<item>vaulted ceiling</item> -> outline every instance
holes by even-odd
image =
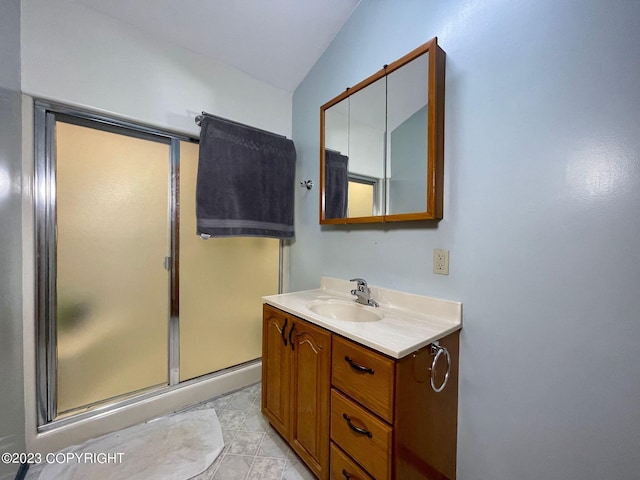
[[[293,92],[322,54],[361,0],[108,0],[76,0],[81,4],[124,22],[142,31],[240,70],[259,80],[266,82],[286,91]]]

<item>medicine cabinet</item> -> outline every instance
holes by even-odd
[[[443,215],[443,165],[445,53],[437,44],[437,38],[433,38],[326,103],[320,108],[320,224],[346,224],[441,219]]]

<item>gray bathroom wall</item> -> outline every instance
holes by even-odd
[[[318,226],[318,190],[296,189],[296,241],[291,250],[291,291],[318,287],[321,274],[342,278],[365,277],[371,284],[463,302],[458,443],[458,480],[636,479],[640,470],[640,416],[637,409],[640,396],[640,114],[640,2],[627,0],[364,0],[295,93],[293,103],[293,135],[298,153],[298,177],[319,180],[319,105],[436,35],[447,55],[445,129],[445,192],[444,219],[438,223],[370,226]],[[450,249],[450,275],[432,275],[433,248]]]
[[[19,453],[24,452],[24,417],[22,339],[22,302],[21,189],[21,105],[20,82],[20,0],[3,0],[0,4],[0,215],[0,424],[0,453],[12,452]],[[0,480],[13,479],[19,466],[0,461]]]

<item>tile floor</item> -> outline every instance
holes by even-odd
[[[314,480],[315,478],[276,432],[268,423],[261,413],[261,384],[256,384],[239,391],[213,399],[190,409],[215,408],[222,428],[225,445],[223,452],[209,469],[191,480]]]
[[[315,480],[315,478],[289,447],[268,423],[261,413],[261,384],[258,383],[239,391],[218,397],[185,410],[188,411],[214,407],[221,425],[225,446],[223,452],[208,469],[190,480]],[[37,466],[30,469],[27,475],[27,480],[37,479],[41,468]]]

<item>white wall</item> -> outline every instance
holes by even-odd
[[[0,233],[0,442],[0,453],[24,453],[24,420],[22,350],[22,329],[21,254],[21,194],[22,188],[21,165],[20,40],[19,20],[20,16],[20,0],[0,1]],[[0,462],[0,480],[13,479],[19,465]]]
[[[189,51],[171,45],[71,0],[30,0],[22,3],[22,89],[25,94],[109,113],[155,126],[198,135],[199,129],[194,122],[195,116],[204,111],[288,136],[291,131],[291,94],[254,79],[239,71]]]
[[[293,135],[298,151],[298,176],[318,180],[319,105],[435,35],[447,55],[445,126],[445,218],[437,224],[370,226],[318,226],[318,191],[297,191],[296,216],[297,239],[292,251],[291,290],[318,287],[321,274],[342,278],[365,277],[371,284],[460,301],[464,304],[464,326],[461,339],[458,462],[458,480],[629,479],[638,477],[640,436],[640,330],[638,294],[640,282],[640,57],[640,2],[625,0],[403,0],[364,0],[293,96]],[[450,276],[432,275],[432,248],[450,248]]]
[[[291,137],[292,95],[231,68],[138,31],[123,23],[88,8],[73,0],[30,0],[22,2],[21,28],[22,66],[22,90],[25,95],[23,133],[25,140],[23,174],[29,180],[33,175],[33,117],[31,97],[45,99],[173,131],[199,136],[199,128],[194,122],[195,116],[204,111]],[[254,365],[194,386],[183,387],[159,398],[122,409],[112,415],[105,415],[36,436],[34,316],[33,307],[34,290],[33,265],[34,257],[32,199],[26,191],[23,223],[24,267],[24,295],[26,438],[27,447],[32,451],[53,451],[111,430],[121,428],[259,380],[261,365]],[[13,285],[20,285],[19,274],[11,279]]]

